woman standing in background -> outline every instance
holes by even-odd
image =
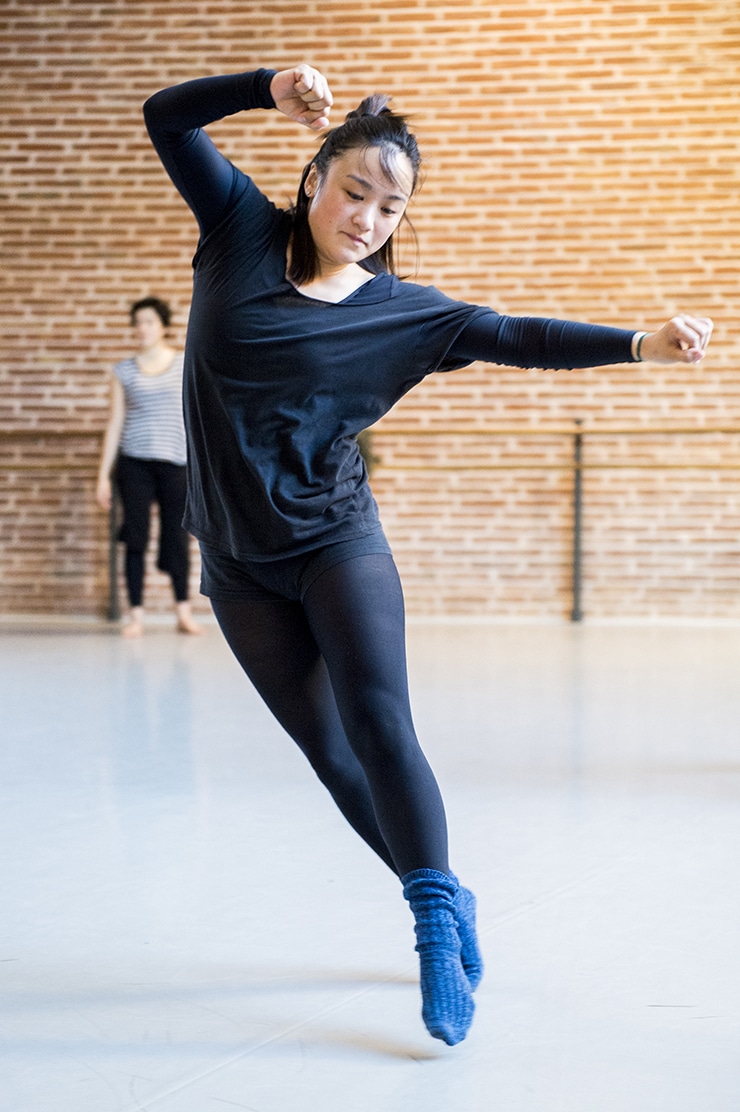
[[[183,356],[168,343],[167,335],[171,319],[170,305],[153,296],[135,302],[129,311],[138,349],[136,354],[116,364],[112,369],[111,408],[100,460],[96,495],[99,505],[109,511],[112,504],[112,476],[116,481],[123,505],[124,517],[120,538],[126,545],[125,570],[130,616],[122,631],[123,637],[136,638],[144,633],[143,601],[145,556],[149,538],[151,503],[159,505],[160,529],[157,567],[171,576],[179,632],[197,635],[201,628],[194,622],[189,601],[189,536],[181,526],[186,496],[186,446],[182,410]]]

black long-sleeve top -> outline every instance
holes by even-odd
[[[450,299],[439,291],[381,272],[340,303],[327,303],[298,292],[286,278],[287,252],[292,226],[291,214],[272,205],[250,178],[223,156],[202,129],[211,122],[241,111],[275,107],[269,89],[274,70],[198,79],[158,92],[143,106],[149,134],[168,173],[197,218],[201,234],[194,260],[194,285],[185,354],[184,408],[188,440],[188,500],[184,526],[197,537],[239,558],[262,560],[301,553],[328,543],[364,535],[377,529],[377,510],[354,437],[388,411],[400,397],[432,372],[458,369],[478,360],[521,367],[572,368],[631,362],[632,331],[572,322],[503,316],[488,308]]]

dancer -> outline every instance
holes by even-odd
[[[112,474],[114,470],[125,516],[120,535],[126,546],[125,571],[130,617],[120,630],[125,638],[139,638],[144,632],[143,600],[145,553],[148,546],[151,504],[158,502],[160,518],[158,567],[171,575],[178,631],[188,634],[200,634],[201,628],[193,619],[189,597],[189,537],[182,527],[186,490],[186,443],[182,411],[183,357],[166,340],[172,314],[168,304],[155,296],[136,301],[130,308],[130,319],[138,347],[137,353],[113,366],[110,415],[104,438],[99,467],[96,495],[98,503],[109,512],[112,502]]]
[[[393,238],[416,188],[421,161],[414,135],[382,96],[370,96],[326,137],[302,175],[294,208],[275,208],[250,178],[221,154],[202,128],[226,115],[270,108],[318,132],[328,127],[332,96],[324,75],[303,63],[297,67],[196,79],[156,93],[143,107],[149,134],[168,173],[200,224],[185,364],[185,407],[188,438],[188,499],[185,524],[201,542],[203,587],[231,649],[267,705],[303,751],[352,827],[399,877],[414,915],[420,966],[423,1018],[430,1033],[452,1045],[465,1038],[473,1017],[473,997],[483,969],[475,928],[475,898],[450,871],[445,810],[436,780],[416,737],[408,699],[402,590],[355,439],[426,375],[484,360],[492,363],[557,368],[651,360],[692,363],[704,357],[712,322],[690,316],[678,316],[654,333],[497,314],[491,309],[451,300],[435,289],[400,280],[393,272]]]

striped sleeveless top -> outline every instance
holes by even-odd
[[[178,352],[168,370],[156,375],[143,374],[134,356],[122,361],[113,367],[113,373],[122,385],[125,399],[125,415],[119,450],[125,455],[141,459],[161,460],[182,465],[186,463],[186,444],[182,405],[183,354]]]

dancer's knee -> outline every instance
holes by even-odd
[[[377,763],[387,770],[396,768],[400,771],[417,760],[421,751],[410,714],[395,701],[389,700],[375,700],[372,706],[367,706],[346,723],[347,735],[353,750],[364,767]]]

